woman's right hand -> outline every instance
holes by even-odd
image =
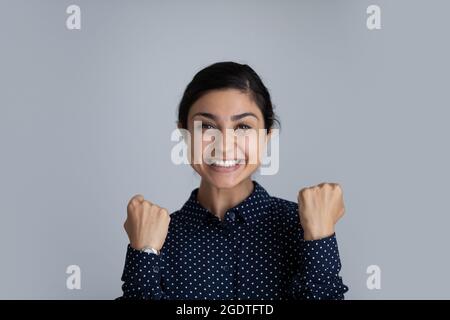
[[[131,247],[135,249],[140,250],[146,247],[151,247],[159,251],[161,250],[167,235],[170,220],[170,216],[167,210],[156,205],[144,199],[142,195],[139,194],[132,197],[127,206],[127,218],[124,224],[125,231],[126,231],[129,238]]]

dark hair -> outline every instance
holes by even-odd
[[[185,90],[178,109],[178,121],[183,129],[187,129],[188,114],[191,107],[199,98],[210,90],[219,89],[237,89],[245,93],[249,93],[263,115],[265,129],[271,130],[275,124],[280,124],[273,110],[274,109],[269,92],[256,72],[251,67],[246,64],[242,64],[227,61],[229,62],[217,62],[199,71],[188,85]]]

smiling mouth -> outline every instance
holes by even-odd
[[[231,172],[236,170],[241,166],[245,164],[245,159],[223,160],[216,159],[212,159],[208,162],[211,162],[207,165],[215,171],[220,172]]]

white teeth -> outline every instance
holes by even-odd
[[[215,166],[226,167],[231,167],[244,162],[244,160],[224,160],[226,161],[220,160],[212,160],[212,161],[211,165]]]

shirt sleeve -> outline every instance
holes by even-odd
[[[316,240],[304,240],[302,233],[296,244],[297,249],[294,252],[295,265],[297,266],[291,284],[291,289],[290,296],[295,299],[316,300],[343,300],[348,288],[343,282],[339,273],[341,269],[341,265],[336,237],[335,233],[331,236]]]
[[[115,300],[134,299],[143,299],[160,300],[165,298],[165,296],[161,286],[161,269],[162,265],[161,256],[156,254],[143,252],[135,249],[128,243],[124,269],[121,279],[123,282],[122,287],[123,295]]]

